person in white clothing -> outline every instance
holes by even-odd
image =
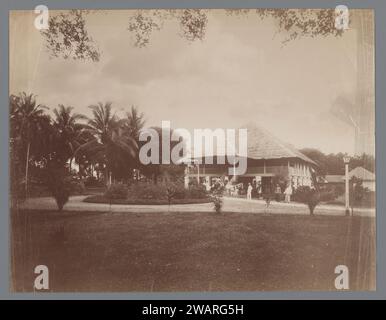
[[[247,199],[252,199],[252,188],[253,190],[251,183],[248,183],[247,194]]]
[[[285,201],[286,203],[290,203],[290,199],[293,192],[291,184],[289,184],[285,190],[284,192],[285,196]]]

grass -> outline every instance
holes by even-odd
[[[103,195],[92,195],[87,197],[82,201],[92,203],[99,203],[110,204],[110,200],[112,204],[119,204],[142,205],[167,205],[169,204],[167,199],[142,199],[138,198],[134,199],[133,198],[123,199],[113,199],[111,200]],[[171,204],[191,204],[208,203],[213,201],[209,198],[195,198],[193,199],[185,198],[183,199],[172,199]]]
[[[144,213],[138,214],[116,213],[91,213],[19,211],[18,215],[13,211],[12,264],[14,291],[32,291],[33,269],[38,263],[47,265],[50,272],[50,291],[80,291],[84,292],[97,291],[139,291],[143,292],[162,291],[241,291],[298,290],[334,290],[335,267],[340,264],[348,265],[350,272],[350,290],[373,290],[373,277],[375,270],[375,249],[374,218],[349,217],[278,215],[271,216],[245,213]],[[64,226],[64,235],[56,231]]]

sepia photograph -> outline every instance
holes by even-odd
[[[329,9],[262,9],[92,9],[52,10],[43,4],[32,10],[10,10],[9,15],[9,217],[10,224],[9,271],[10,292],[144,292],[376,291],[375,65],[374,10],[339,6]]]

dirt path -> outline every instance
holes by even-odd
[[[111,210],[113,212],[142,213],[140,212],[163,212],[167,211],[174,212],[213,212],[213,203],[193,204],[171,205],[170,208],[166,205],[121,205],[115,204],[111,206],[107,204],[93,203],[87,203],[82,201],[88,196],[72,196],[67,204],[65,205],[64,210],[69,211],[76,211],[80,212],[91,211],[107,212]],[[273,201],[267,209],[264,200],[252,200],[224,197],[223,211],[268,214],[301,214],[308,215],[309,213],[307,206],[299,203],[278,203]],[[49,197],[41,197],[39,198],[29,198],[22,206],[22,208],[29,209],[57,210],[57,207],[54,200]],[[327,205],[318,205],[315,210],[315,215],[335,215],[340,216],[344,215],[344,208],[339,206]],[[363,208],[354,210],[354,215],[361,216],[375,216],[375,209],[366,209]]]

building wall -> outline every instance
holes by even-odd
[[[248,177],[252,179],[259,177],[273,177],[278,174],[280,174],[288,177],[295,187],[302,186],[311,186],[312,182],[311,170],[311,166],[299,159],[283,159],[261,160],[248,159],[248,165],[247,172],[241,177]],[[214,177],[227,177],[231,179],[233,175],[229,175],[228,168],[230,166],[224,165],[216,165],[218,164],[208,165],[203,164],[199,165],[187,167],[185,173],[185,184],[187,184],[189,180],[187,179],[197,179],[199,171],[200,180],[206,177],[206,179]]]
[[[289,175],[293,184],[295,188],[299,186],[311,186],[312,184],[312,180],[311,167],[309,164],[301,162],[302,161],[294,161],[294,162],[290,164],[290,168]]]

